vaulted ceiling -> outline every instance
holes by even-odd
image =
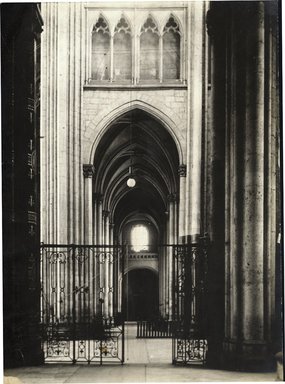
[[[158,224],[163,222],[167,208],[167,195],[178,192],[178,155],[175,143],[170,135],[160,122],[142,110],[136,109],[121,116],[114,121],[102,139],[96,151],[94,161],[95,171],[94,190],[103,196],[103,209],[110,211],[112,221],[120,225],[124,219],[132,214],[144,213],[153,217]],[[130,166],[136,182],[136,186],[130,189],[127,185],[127,180],[130,175]]]

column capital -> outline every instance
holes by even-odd
[[[109,216],[110,212],[107,210],[103,210],[103,212],[102,213],[104,218],[107,218]]]
[[[94,166],[91,164],[83,164],[83,172],[84,178],[92,178],[94,174],[95,170]]]
[[[173,193],[169,194],[167,197],[167,201],[170,202],[176,202],[177,200],[177,195]]]
[[[178,168],[178,175],[181,177],[186,177],[187,172],[187,168],[185,164],[180,164]]]
[[[99,201],[97,202],[102,203],[103,199],[103,195],[100,193],[94,193],[93,198],[94,196],[94,200]]]
[[[224,6],[222,9],[219,5],[220,4],[215,5],[213,6],[207,11],[206,20],[207,34],[208,32],[209,37],[213,38],[217,37],[221,37],[223,31],[225,33],[226,23],[229,17],[228,13]]]

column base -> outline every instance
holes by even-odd
[[[274,371],[275,369],[274,354],[270,351],[271,349],[269,345],[262,341],[245,341],[229,340],[225,340],[223,344],[222,363],[222,368],[224,369],[246,371],[257,372]]]
[[[221,369],[222,367],[222,342],[214,342],[208,339],[208,349],[206,363],[207,368],[214,369]]]
[[[4,368],[13,368],[27,366],[36,366],[44,364],[44,353],[41,348],[40,344],[36,346],[34,342],[30,347],[24,346],[25,347],[13,346],[9,345],[9,348],[4,348]]]

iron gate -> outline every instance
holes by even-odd
[[[202,238],[199,242],[185,245],[175,245],[173,248],[173,318],[174,322],[173,333],[173,350],[172,354],[173,358],[173,364],[204,364],[206,361],[207,347],[207,310],[206,299],[207,295],[206,291],[207,287],[207,238]]]
[[[95,363],[115,362],[123,364],[124,360],[124,324],[122,312],[113,312],[114,308],[120,308],[119,275],[124,269],[124,248],[120,246],[41,245],[41,319],[43,348],[46,362],[67,362],[74,363],[78,362]]]

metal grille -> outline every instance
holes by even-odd
[[[46,362],[67,362],[74,363],[78,362],[95,363],[115,362],[124,363],[124,325],[122,314],[114,311],[118,306],[118,282],[119,274],[123,269],[124,260],[122,247],[113,246],[41,245],[41,317],[43,348]]]
[[[207,336],[206,332],[207,326],[206,286],[207,266],[207,241],[203,237],[198,243],[183,245],[177,245],[173,247],[173,317],[174,321],[173,334],[173,364],[204,364],[206,361],[207,347]]]

